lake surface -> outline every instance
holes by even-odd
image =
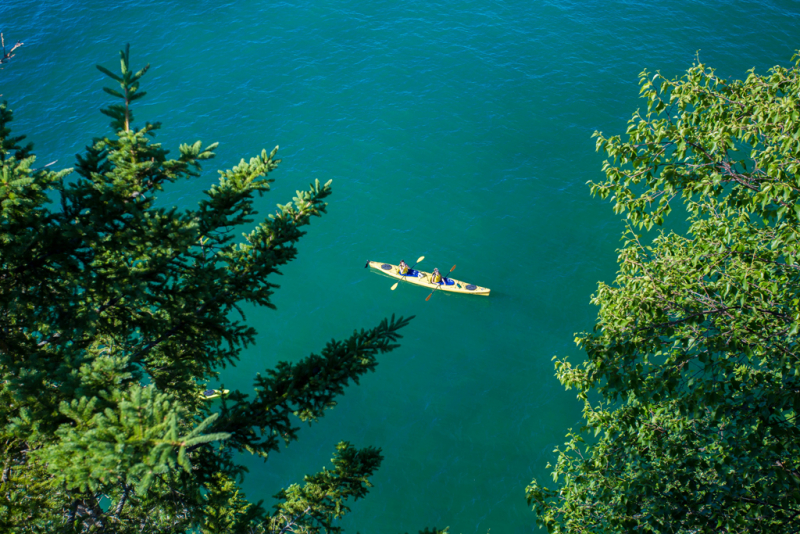
[[[221,373],[226,387],[252,391],[252,377],[280,360],[295,361],[392,314],[418,316],[405,331],[401,348],[383,358],[376,371],[350,390],[319,424],[302,429],[299,441],[266,462],[246,460],[251,471],[244,485],[250,500],[269,499],[281,488],[327,465],[338,440],[383,447],[385,458],[369,497],[356,503],[343,523],[348,532],[398,533],[449,525],[452,533],[523,533],[537,530],[523,491],[532,478],[547,479],[546,465],[568,429],[580,427],[580,404],[554,379],[552,356],[582,357],[573,344],[573,332],[591,329],[597,312],[588,302],[598,280],[613,281],[622,223],[606,202],[590,198],[586,181],[600,179],[601,156],[594,152],[593,130],[620,134],[639,103],[637,79],[643,68],[675,77],[689,68],[697,55],[724,77],[744,78],[748,69],[790,64],[799,41],[800,2],[787,0],[729,1],[410,1],[224,2],[201,0],[86,2],[5,0],[0,6],[0,28],[8,41],[26,42],[0,74],[0,92],[16,112],[15,132],[28,134],[42,163],[59,160],[55,167],[68,167],[93,136],[108,135],[107,118],[97,110],[110,102],[95,63],[117,70],[119,49],[131,42],[133,66],[153,65],[141,84],[149,96],[135,109],[137,121],[163,121],[158,140],[176,151],[180,142],[220,142],[218,153],[201,178],[172,187],[160,197],[163,203],[191,207],[217,179],[215,171],[279,144],[282,160],[272,192],[258,202],[264,215],[315,179],[334,181],[328,215],[314,223],[299,246],[300,258],[285,269],[274,301],[278,311],[247,309],[247,321],[260,331],[257,345],[244,353],[238,367]],[[490,298],[437,293],[426,303],[427,290],[407,285],[390,292],[392,280],[362,268],[366,260],[410,263],[425,254],[421,269],[457,267],[452,276],[493,289]]]

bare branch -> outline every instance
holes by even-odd
[[[0,64],[8,62],[11,58],[15,56],[14,51],[18,48],[24,45],[24,43],[17,41],[15,45],[7,52],[5,46],[4,37],[2,33],[0,33],[0,45],[2,45],[2,54],[0,57]]]

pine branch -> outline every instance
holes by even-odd
[[[341,532],[341,527],[333,526],[333,521],[340,519],[351,510],[346,504],[349,499],[356,500],[365,496],[372,485],[369,480],[380,465],[383,459],[379,449],[370,447],[355,450],[349,442],[340,442],[332,460],[333,470],[324,469],[319,473],[305,477],[303,486],[294,484],[274,496],[282,502],[274,505],[275,511],[264,525],[269,533],[303,532],[308,534],[335,533]]]
[[[240,451],[246,450],[266,457],[269,452],[278,450],[279,435],[286,444],[296,438],[297,428],[292,425],[292,415],[302,421],[313,422],[323,416],[325,411],[335,405],[334,399],[343,393],[349,382],[359,383],[359,377],[377,367],[377,355],[389,352],[398,347],[396,342],[402,337],[398,331],[409,324],[413,317],[396,319],[393,315],[390,321],[385,319],[376,328],[356,332],[344,342],[330,341],[320,355],[312,355],[295,364],[279,362],[275,370],[267,370],[268,377],[258,376],[255,381],[256,398],[251,401],[236,391],[223,400],[220,418],[211,431],[228,433],[232,436],[225,444]],[[253,430],[254,426],[260,430],[260,438]],[[228,400],[233,400],[233,406],[228,407]]]
[[[120,483],[123,489],[123,493],[121,497],[119,502],[115,508],[113,513],[113,517],[118,518],[122,512],[125,505],[127,501],[130,489],[132,488],[123,482]]]

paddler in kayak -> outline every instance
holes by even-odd
[[[441,284],[443,279],[438,269],[439,268],[434,268],[434,270],[432,274],[431,275],[431,283],[437,284]]]
[[[409,271],[409,267],[407,265],[404,261],[405,260],[401,260],[398,269],[399,274],[403,275],[407,275]]]

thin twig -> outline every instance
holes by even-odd
[[[7,52],[5,46],[3,33],[0,33],[0,43],[2,46],[2,56],[0,56],[0,64],[8,62],[11,58],[15,56],[14,51],[18,48],[24,45],[24,43],[17,41],[15,45]]]

